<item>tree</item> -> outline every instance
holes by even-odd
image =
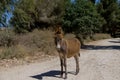
[[[100,32],[101,28],[101,27],[105,22],[103,18],[97,13],[96,6],[92,3],[90,1],[82,0],[76,0],[76,2],[74,3],[72,3],[68,0],[66,3],[65,16],[64,14],[63,23],[63,27],[64,25],[63,29],[67,32],[74,32],[76,34],[80,34],[84,36],[84,37],[88,36],[92,36],[94,34],[92,33]]]
[[[96,0],[88,0],[95,4]]]
[[[47,26],[57,23],[55,22],[60,20],[63,13],[64,6],[63,2],[65,1],[63,0],[19,0],[19,1],[16,6],[15,10],[13,14],[14,16],[11,21],[11,24],[15,27],[15,31],[18,32],[26,32],[31,31],[35,28],[44,28],[49,27]]]
[[[34,21],[35,17],[36,17],[35,8],[35,4],[34,0],[21,0],[19,1],[18,1],[15,7],[16,7],[13,13],[14,16],[12,18],[10,22],[14,27],[15,31],[19,33],[24,32],[22,33],[26,32],[31,31],[32,27],[33,29],[34,23],[33,25]]]
[[[98,5],[98,12],[100,13],[103,18],[104,16],[105,21],[106,19],[106,23],[107,24],[103,25],[103,32],[110,32],[112,34],[113,31],[115,27],[119,25],[120,26],[119,22],[120,24],[120,12],[119,5],[117,0],[101,0],[99,4]]]

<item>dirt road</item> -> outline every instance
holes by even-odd
[[[86,45],[85,49],[81,51],[80,64],[80,72],[78,75],[74,75],[75,69],[75,65],[74,58],[72,58],[68,59],[68,64],[67,62],[68,68],[68,79],[66,80],[120,80],[120,38],[117,38],[113,39],[109,39],[97,41],[93,42],[88,45]],[[55,58],[53,59],[49,59],[51,60],[40,63],[31,63],[33,64],[19,66],[4,70],[0,71],[0,80],[64,80],[60,78],[59,79],[60,67],[59,62],[59,58]]]

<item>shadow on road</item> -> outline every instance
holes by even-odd
[[[83,49],[90,50],[111,50],[115,49],[116,50],[120,50],[120,46],[113,45],[111,46],[102,46],[90,45],[85,45],[81,48]]]
[[[115,45],[105,46],[93,45],[85,45],[81,48],[83,49],[90,50],[120,50],[120,45]],[[119,44],[120,42],[120,41],[108,41],[111,43]],[[101,44],[102,44],[102,43],[101,42]]]
[[[61,78],[57,75],[60,75],[60,71],[56,70],[53,70],[40,74],[32,76],[31,77],[39,80],[43,80],[43,77],[52,77]]]
[[[110,41],[108,42],[115,43],[120,43],[120,41]]]
[[[60,75],[60,71],[56,70],[53,70],[40,74],[32,76],[29,77],[31,77],[39,80],[43,80],[43,77],[52,77],[61,78]],[[70,71],[67,73],[75,75],[75,72],[71,71]]]

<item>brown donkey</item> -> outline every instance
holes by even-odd
[[[69,39],[65,39],[64,40],[62,31],[61,27],[58,27],[56,30],[55,35],[55,39],[54,37],[56,46],[58,52],[59,52],[60,61],[61,65],[61,77],[63,77],[63,66],[65,69],[65,80],[67,77],[67,60],[65,59],[72,57],[74,57],[76,62],[76,76],[79,72],[79,63],[80,49],[80,44],[79,40],[75,38]]]

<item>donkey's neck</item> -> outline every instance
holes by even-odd
[[[61,51],[66,51],[67,47],[67,40],[63,38],[62,37],[61,46]]]

